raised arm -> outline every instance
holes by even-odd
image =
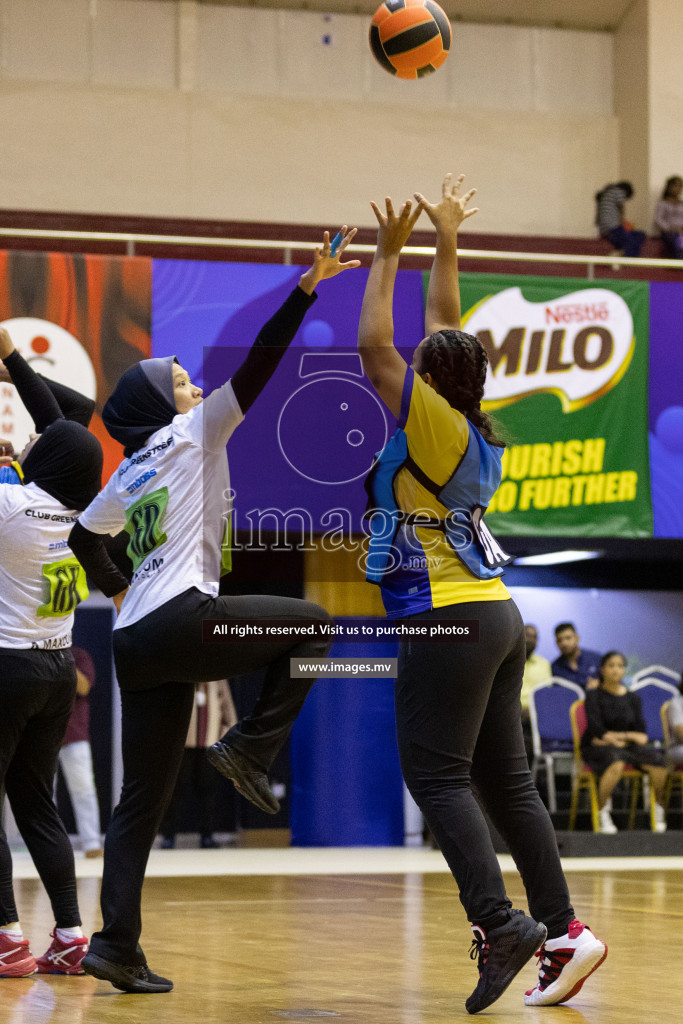
[[[315,288],[323,280],[334,277],[346,270],[360,266],[360,260],[341,261],[342,254],[355,235],[356,229],[348,230],[345,224],[340,232],[342,240],[332,253],[328,231],[324,233],[323,244],[315,250],[312,265],[301,277],[298,285],[276,313],[263,326],[244,361],[231,378],[233,389],[242,413],[246,413],[272,376],[299,328],[305,314],[315,300]]]
[[[457,231],[463,221],[477,212],[478,208],[466,209],[466,205],[476,193],[476,189],[471,189],[464,196],[459,195],[465,174],[460,174],[453,183],[453,177],[450,173],[445,176],[442,186],[442,197],[439,203],[431,204],[419,193],[415,193],[415,197],[422,205],[436,229],[436,251],[430,275],[425,312],[425,330],[426,336],[442,329],[461,329],[461,309],[458,270],[457,245]]]
[[[45,377],[44,375],[38,374],[39,378],[45,383],[56,400],[65,419],[79,423],[88,428],[95,409],[95,402],[76,390]]]
[[[34,422],[37,433],[42,433],[49,425],[57,420],[64,418],[58,403],[45,382],[30,366],[17,351],[6,328],[0,328],[0,358],[23,403]]]
[[[64,418],[88,427],[96,406],[95,402],[76,390],[52,380],[39,373],[38,377],[49,389],[56,400]],[[4,363],[0,359],[0,382],[13,383],[12,378]]]
[[[385,215],[373,201],[371,206],[379,224],[376,250],[366,284],[360,317],[358,335],[358,348],[365,372],[372,385],[395,416],[399,417],[403,387],[407,365],[394,346],[393,308],[393,295],[400,254],[422,210],[421,201],[413,211],[411,200],[405,202],[397,215],[394,211],[392,200],[387,196]]]

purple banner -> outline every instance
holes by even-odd
[[[238,429],[228,448],[234,500],[234,527],[238,529],[282,530],[289,516],[294,534],[302,532],[294,520],[303,518],[305,531],[328,532],[332,527],[359,532],[366,501],[363,482],[376,454],[395,430],[395,421],[365,378],[356,348],[356,332],[368,272],[356,269],[319,285],[317,300],[274,375]],[[156,260],[153,269],[153,355],[175,354],[196,382],[209,391],[223,383],[241,363],[259,330],[295,287],[303,268]],[[395,342],[409,357],[423,336],[422,280],[419,272],[399,272],[394,301]]]
[[[683,284],[665,283],[652,283],[650,287],[650,347],[649,404],[650,460],[654,531],[655,537],[683,538]]]

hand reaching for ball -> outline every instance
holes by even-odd
[[[334,248],[330,241],[329,232],[324,232],[322,246],[315,249],[312,267],[301,276],[299,285],[309,296],[320,281],[331,278],[346,270],[356,268],[361,265],[360,260],[349,260],[341,263],[342,254],[357,232],[356,228],[348,230],[347,225],[343,225],[334,241]]]
[[[461,223],[466,219],[478,212],[478,208],[466,209],[468,203],[476,193],[477,189],[471,189],[461,196],[459,191],[466,175],[460,174],[453,183],[453,177],[452,173],[447,173],[442,184],[442,197],[440,203],[430,204],[420,192],[414,192],[415,198],[421,205],[436,228],[437,232],[456,233]]]
[[[6,359],[14,350],[14,345],[8,331],[4,328],[0,327],[0,360]],[[3,364],[2,369],[6,371]]]
[[[385,257],[398,255],[408,239],[423,209],[423,201],[419,200],[417,206],[413,209],[411,200],[405,201],[396,215],[391,197],[386,197],[385,202],[386,211],[384,215],[377,205],[371,201],[371,206],[379,224],[376,255],[380,257]]]

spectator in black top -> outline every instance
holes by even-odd
[[[610,242],[615,250],[621,251],[625,257],[639,257],[646,237],[644,232],[635,230],[632,224],[624,219],[624,203],[634,195],[633,185],[627,181],[621,181],[617,183],[608,184],[594,196],[597,205],[596,218],[600,236]]]
[[[624,655],[617,651],[609,651],[600,660],[600,683],[598,688],[586,694],[587,727],[582,737],[581,748],[584,760],[598,778],[598,799],[602,832],[615,833],[617,829],[612,820],[608,804],[612,793],[627,767],[640,769],[648,774],[654,789],[656,802],[656,830],[662,832],[667,829],[662,801],[668,772],[663,751],[649,744],[640,698],[637,693],[629,692],[623,682],[626,663]]]

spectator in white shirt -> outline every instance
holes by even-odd
[[[683,189],[683,179],[679,176],[672,176],[666,181],[662,196],[657,204],[655,214],[655,222],[664,244],[667,258],[683,259],[683,201],[680,196]]]

